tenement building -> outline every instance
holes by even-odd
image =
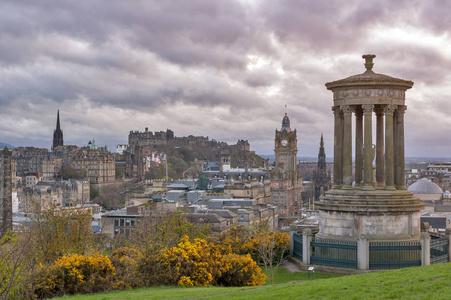
[[[278,207],[279,211],[279,217],[291,217],[296,216],[299,212],[301,204],[302,180],[298,171],[297,154],[297,136],[296,129],[292,130],[290,126],[290,120],[286,113],[282,121],[282,126],[280,130],[276,129],[275,136],[275,167],[272,171],[271,178],[271,191],[272,203]]]
[[[320,211],[318,237],[351,240],[355,241],[363,237],[370,241],[390,240],[395,241],[420,240],[420,216],[421,202],[405,189],[404,137],[405,91],[413,87],[413,82],[376,73],[372,70],[374,55],[364,55],[366,72],[326,84],[327,89],[333,91],[334,137],[334,180],[332,189],[326,192],[317,204]],[[353,176],[353,138],[355,146],[355,171]],[[351,133],[355,121],[355,136]],[[374,124],[376,135],[374,139],[373,135]],[[372,165],[375,159],[375,171]],[[375,115],[376,124],[372,123]]]
[[[55,181],[41,181],[30,187],[25,187],[18,191],[18,199],[19,211],[27,213],[31,213],[64,207],[71,207],[82,206],[90,202],[90,183],[86,180],[79,180],[69,179],[71,180]]]
[[[114,155],[106,150],[105,148],[90,149],[88,146],[71,151],[69,154],[69,162],[71,167],[78,171],[85,174],[91,184],[100,184],[111,183],[115,181],[115,162]]]
[[[12,156],[11,151],[6,148],[0,151],[0,235],[12,228],[12,174],[11,170],[12,166]]]

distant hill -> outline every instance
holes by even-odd
[[[11,149],[15,147],[9,144],[0,142],[0,147],[2,150],[5,146],[6,147]]]

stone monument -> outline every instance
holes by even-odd
[[[326,192],[316,205],[320,212],[318,237],[349,240],[356,240],[363,236],[369,240],[420,240],[420,210],[423,204],[405,188],[404,135],[405,91],[413,87],[413,82],[373,72],[375,54],[364,55],[366,71],[364,73],[348,77],[344,79],[326,83],[327,89],[333,91],[334,137],[334,180],[332,189]],[[352,130],[353,114],[355,125],[355,171],[353,176]],[[376,137],[373,140],[373,117],[375,113]],[[377,167],[374,175],[373,171],[373,159]]]

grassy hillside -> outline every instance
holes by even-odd
[[[221,288],[217,287],[205,288],[172,288],[166,287],[141,289],[100,294],[69,297],[63,297],[63,299],[110,299],[114,300],[125,299],[219,299],[300,299],[451,299],[451,264],[440,264],[432,266],[409,268],[405,269],[331,278],[311,280],[305,280],[305,274],[297,273],[291,274],[300,274],[299,280],[256,287],[234,288]],[[285,280],[275,280],[280,282]]]

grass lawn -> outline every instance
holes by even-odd
[[[289,272],[286,268],[280,267],[274,270],[273,280],[272,284],[286,283],[291,281],[314,280],[324,278],[330,278],[332,277],[343,276],[338,274],[322,273],[317,272],[309,275],[307,272]],[[266,284],[268,285],[271,284],[269,274],[266,272],[268,279]]]
[[[126,299],[213,299],[223,300],[236,299],[337,299],[443,299],[451,299],[451,264],[438,264],[433,266],[408,268],[399,270],[387,271],[337,277],[333,278],[320,278],[313,280],[303,280],[305,275],[300,275],[296,273],[292,273],[294,277],[298,276],[302,279],[288,282],[283,279],[291,277],[282,271],[277,271],[278,277],[275,281],[280,283],[271,284],[257,287],[229,288],[214,287],[204,288],[184,288],[166,287],[131,290],[89,295],[80,295],[61,298],[66,300],[87,299],[113,300]]]

